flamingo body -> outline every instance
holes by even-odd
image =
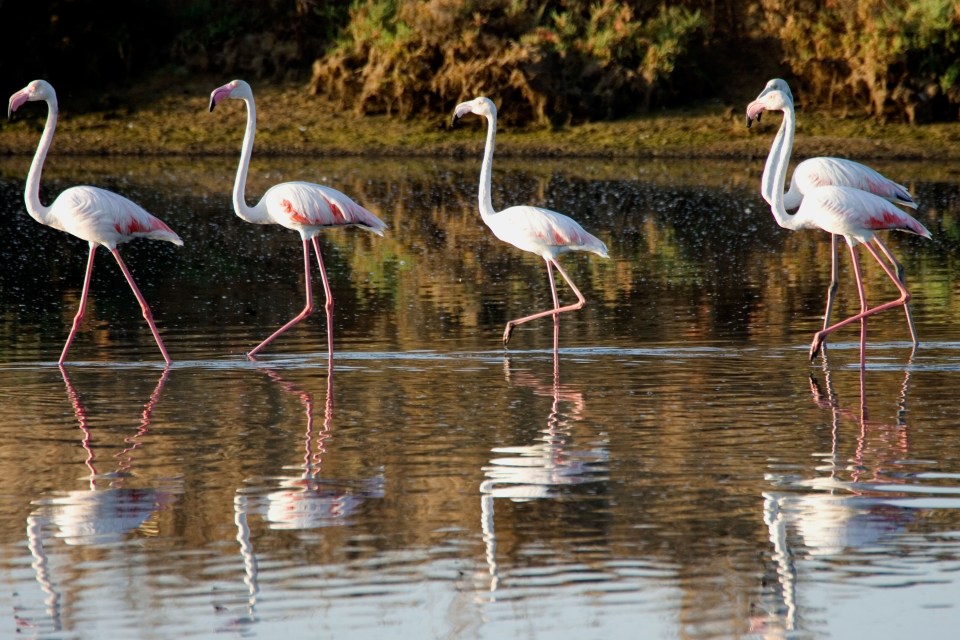
[[[916,209],[917,204],[906,187],[889,179],[866,165],[848,159],[829,157],[816,157],[805,160],[798,164],[792,176],[789,189],[783,196],[784,209],[791,210],[799,207],[805,194],[817,188],[828,186],[850,187],[871,193],[898,205]],[[749,128],[754,119],[759,120],[765,108],[765,96],[775,91],[783,101],[785,113],[789,112],[775,138],[766,162],[763,174],[761,192],[768,204],[773,204],[772,194],[774,170],[778,162],[788,163],[792,152],[794,134],[793,121],[795,116],[792,93],[788,85],[782,78],[771,79],[754,102],[748,105],[746,123]],[[830,326],[831,311],[839,283],[838,248],[837,234],[831,234],[831,282],[828,288],[826,306],[823,318],[823,328]],[[902,266],[880,239],[875,239],[876,244],[896,268],[898,279],[903,283],[904,271]],[[905,305],[904,309],[909,331],[914,345],[919,344],[909,305]]]
[[[481,169],[479,192],[479,208],[481,217],[497,238],[518,248],[541,256],[545,260],[555,308],[507,322],[503,336],[504,345],[508,342],[514,326],[542,317],[553,316],[556,325],[560,313],[580,309],[585,305],[585,298],[557,261],[559,255],[572,251],[585,251],[594,253],[605,258],[609,257],[606,246],[603,242],[588,232],[578,223],[566,215],[543,208],[530,206],[514,206],[497,213],[493,208],[491,196],[492,160],[495,143],[497,110],[493,102],[485,97],[478,97],[472,100],[458,104],[453,115],[454,121],[469,113],[479,115],[487,119],[487,137]],[[553,275],[554,268],[559,272],[578,298],[578,302],[568,306],[560,307]]]
[[[804,160],[797,165],[791,178],[790,188],[784,196],[785,208],[793,209],[799,206],[804,194],[815,188],[825,186],[845,186],[872,193],[894,203],[915,209],[917,205],[907,188],[887,178],[875,170],[858,162],[842,158],[830,157],[817,157]]]
[[[310,245],[313,245],[325,292],[329,357],[332,358],[333,348],[332,316],[334,300],[323,262],[317,235],[325,228],[355,226],[382,236],[387,225],[371,212],[336,189],[304,181],[295,181],[278,184],[268,189],[259,202],[252,207],[247,204],[244,193],[256,128],[256,109],[252,88],[244,80],[234,80],[210,92],[210,111],[227,98],[242,100],[246,105],[247,121],[233,193],[234,212],[242,219],[253,224],[276,224],[300,233],[303,246],[306,298],[305,307],[300,313],[264,340],[247,355],[253,357],[277,337],[313,313],[313,299],[310,272]]]
[[[851,187],[839,186],[816,187],[808,191],[794,217],[793,229],[819,229],[845,237],[848,243],[866,243],[875,239],[875,232],[882,230],[900,230],[931,238],[930,232],[914,218],[901,210],[885,199],[872,193]]]
[[[111,251],[141,307],[142,313],[150,328],[166,363],[171,362],[152,317],[151,311],[117,250],[117,245],[138,238],[145,238],[168,241],[182,247],[183,241],[170,227],[135,203],[119,194],[92,186],[75,186],[63,191],[49,207],[40,202],[39,187],[43,164],[52,142],[58,117],[58,104],[55,90],[47,81],[35,80],[9,98],[8,117],[26,102],[45,101],[48,107],[48,117],[27,177],[24,196],[27,212],[38,222],[87,241],[90,247],[88,261],[79,308],[58,363],[63,364],[85,312],[95,255],[97,247],[102,245]]]
[[[344,194],[333,188],[303,181],[283,183],[273,186],[265,193],[259,206],[265,207],[268,219],[266,223],[273,223],[300,232],[310,238],[319,233],[324,227],[347,226],[359,226],[382,236],[386,225],[373,214]]]
[[[546,259],[553,259],[564,253],[574,251],[586,251],[595,253],[605,258],[609,257],[604,243],[588,232],[572,218],[554,211],[533,206],[519,205],[485,217],[484,221],[497,238],[522,250],[536,254]]]
[[[63,191],[49,207],[48,225],[80,238],[113,249],[118,245],[137,238],[145,238],[169,241],[179,246],[183,246],[183,241],[170,227],[135,203],[121,195],[97,187],[85,186],[76,186]]]
[[[846,239],[853,264],[862,312],[830,326],[828,321],[835,284],[829,291],[823,331],[816,333],[809,353],[811,359],[819,352],[827,336],[837,329],[890,308],[902,306],[905,310],[915,346],[917,341],[908,306],[910,295],[903,281],[902,267],[875,233],[880,230],[902,230],[928,238],[932,235],[922,224],[881,195],[849,186],[811,186],[803,195],[795,214],[787,213],[784,187],[795,127],[795,116],[792,94],[784,81],[777,79],[769,82],[764,90],[747,108],[747,125],[758,119],[764,110],[782,111],[784,118],[767,159],[762,180],[761,193],[770,205],[775,219],[780,226],[792,230],[818,228]],[[856,249],[858,245],[863,246],[876,260],[900,292],[900,298],[868,309]],[[866,324],[861,321],[861,345],[865,344]],[[877,246],[890,263],[884,261],[873,245]],[[836,282],[836,260],[834,255],[833,277]],[[861,349],[861,366],[865,366],[863,349]],[[842,162],[832,166],[845,166]],[[903,189],[910,202],[909,193]]]

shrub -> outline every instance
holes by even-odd
[[[672,74],[705,24],[698,11],[660,5],[641,11],[639,7],[650,3],[576,0],[537,3],[514,0],[362,0],[352,9],[350,23],[338,45],[326,57],[315,61],[311,85],[314,92],[327,94],[362,113],[391,113],[406,117],[422,111],[447,111],[457,102],[484,94],[510,105],[503,115],[508,120],[558,124],[569,120],[615,116],[651,106],[668,88]]]
[[[910,121],[955,118],[960,104],[960,88],[957,84],[960,67],[960,22],[957,3],[952,0],[835,0],[831,2],[815,3],[808,0],[762,0],[767,27],[782,43],[788,65],[804,84],[812,101],[851,108],[858,104],[862,113],[883,118],[902,116]]]

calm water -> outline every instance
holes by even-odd
[[[231,213],[229,195],[236,158],[58,158],[54,152],[45,175],[44,200],[70,184],[91,183],[122,191],[167,221],[186,241],[184,248],[141,240],[120,249],[152,308],[174,364],[167,370],[110,255],[100,251],[88,314],[64,371],[55,366],[80,295],[87,245],[34,223],[23,210],[21,192],[29,158],[0,158],[0,573],[0,637],[49,638],[765,638],[934,637],[960,623],[960,174],[923,165],[876,166],[908,184],[924,205],[918,216],[935,233],[933,242],[896,233],[888,241],[907,269],[922,346],[911,356],[902,312],[870,320],[866,370],[860,372],[857,328],[834,334],[825,360],[806,361],[808,342],[818,326],[829,276],[829,240],[821,234],[781,231],[757,194],[762,162],[497,161],[494,204],[538,203],[572,214],[609,244],[612,260],[570,255],[562,259],[589,305],[561,320],[556,354],[550,320],[521,325],[506,350],[499,345],[504,321],[551,305],[543,263],[493,239],[474,210],[479,158],[439,162],[259,158],[254,162],[251,195],[281,180],[308,179],[340,187],[391,225],[385,239],[355,230],[332,231],[321,240],[335,295],[335,357],[329,365],[322,312],[284,335],[255,362],[243,355],[303,306],[302,253],[297,235],[283,229],[245,224]],[[864,260],[871,302],[895,297],[883,274]],[[858,307],[845,255],[838,315]]]

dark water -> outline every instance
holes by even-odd
[[[391,225],[384,239],[356,230],[331,231],[321,241],[336,300],[332,368],[322,311],[275,341],[256,362],[244,354],[303,307],[302,253],[296,233],[242,223],[230,210],[234,158],[120,159],[56,158],[45,173],[44,200],[75,183],[97,184],[127,194],[170,223],[187,245],[139,241],[120,248],[152,309],[174,364],[167,370],[121,275],[106,251],[98,256],[89,310],[64,371],[55,366],[79,299],[87,248],[83,242],[42,227],[25,215],[21,192],[29,158],[0,160],[0,574],[0,637],[50,638],[375,637],[387,638],[934,637],[960,624],[960,263],[960,173],[918,165],[877,166],[912,187],[934,240],[891,234],[888,243],[906,267],[922,347],[911,353],[902,312],[871,318],[866,370],[859,370],[859,331],[853,327],[832,336],[825,361],[805,358],[829,281],[829,240],[821,234],[781,231],[757,194],[762,162],[497,161],[493,204],[539,203],[573,215],[609,245],[612,259],[566,255],[562,260],[589,303],[560,321],[557,353],[550,320],[524,324],[505,350],[499,342],[505,320],[551,306],[543,263],[493,239],[474,209],[479,158],[460,161],[261,159],[254,162],[250,195],[282,180],[307,179],[339,187]],[[863,259],[871,302],[896,297],[881,271]],[[844,255],[838,315],[859,307]]]

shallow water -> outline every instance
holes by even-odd
[[[391,225],[384,239],[355,230],[331,231],[321,241],[336,301],[332,368],[322,310],[278,339],[254,362],[244,354],[303,307],[302,252],[295,233],[243,223],[229,210],[234,158],[53,158],[45,175],[44,199],[73,183],[94,183],[129,195],[176,228],[187,245],[137,241],[120,249],[152,309],[174,364],[166,369],[124,281],[106,251],[98,254],[89,312],[62,371],[56,364],[79,298],[86,255],[85,243],[35,224],[22,209],[21,190],[29,158],[0,159],[0,297],[0,611],[0,637],[58,638],[365,637],[515,638],[754,637],[820,638],[934,636],[960,623],[960,437],[958,433],[960,175],[913,164],[877,167],[907,183],[923,204],[918,217],[934,232],[934,241],[894,233],[888,243],[906,267],[921,344],[912,355],[902,312],[870,319],[866,370],[859,369],[859,330],[833,335],[825,359],[809,363],[805,352],[819,323],[829,276],[829,240],[820,234],[781,231],[755,192],[763,162],[496,162],[494,204],[539,203],[572,214],[610,246],[611,260],[570,255],[561,259],[589,303],[560,321],[556,353],[552,321],[522,324],[505,350],[499,342],[505,320],[551,306],[543,263],[493,239],[475,212],[477,161],[260,159],[254,162],[250,195],[284,179],[318,180],[351,194]],[[863,260],[872,302],[896,296],[880,271]],[[838,316],[858,306],[844,255]]]

